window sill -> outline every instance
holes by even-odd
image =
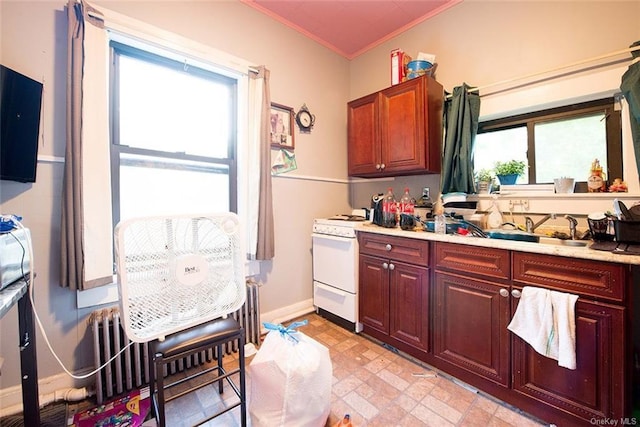
[[[496,195],[498,199],[524,198],[535,199],[566,199],[579,200],[583,199],[596,200],[612,200],[616,198],[623,200],[630,199],[636,201],[640,198],[640,194],[627,192],[613,192],[591,193],[556,193],[550,192],[526,191],[513,191],[509,191],[492,193],[490,194],[481,194],[475,195],[480,200],[492,200]]]

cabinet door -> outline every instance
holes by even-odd
[[[409,171],[426,170],[425,112],[424,105],[424,78],[410,80],[400,85],[393,86],[381,92],[380,111],[381,118],[380,125],[383,172],[387,174],[395,174]]]
[[[624,335],[625,331],[624,308],[579,298],[576,304],[576,349],[577,367],[575,371],[558,366],[557,361],[540,355],[528,344],[513,333],[513,388],[518,392],[575,415],[583,420],[586,426],[593,420],[613,419],[618,420],[625,416],[625,397],[624,392],[625,352]],[[514,311],[518,300],[514,298]]]
[[[381,171],[381,155],[379,126],[379,93],[375,93],[348,103],[348,171],[349,175],[358,176],[363,176],[379,174]]]
[[[455,372],[451,372],[463,381],[479,376],[483,377],[505,387],[509,386],[510,340],[507,328],[510,312],[508,287],[494,284],[489,282],[456,275],[435,272],[434,355],[454,367]]]
[[[359,310],[360,320],[363,324],[365,328],[365,333],[367,326],[387,335],[389,334],[389,279],[388,260],[361,254],[359,258]]]
[[[429,282],[428,269],[391,260],[389,265],[390,273],[390,335],[396,339],[421,350],[429,351],[428,339],[429,315]]]

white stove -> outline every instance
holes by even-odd
[[[324,219],[315,219],[313,226],[313,233],[319,234],[336,236],[348,238],[355,238],[356,234],[354,228],[364,222],[364,217],[349,215],[336,215],[336,216]]]
[[[358,320],[358,244],[354,227],[364,222],[364,217],[355,217],[351,215],[338,215],[324,219],[315,219],[313,226],[313,265],[314,305],[319,313],[327,316],[331,320],[360,332],[362,327]]]

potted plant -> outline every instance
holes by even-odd
[[[479,194],[487,194],[491,192],[494,177],[493,172],[489,169],[482,169],[476,172],[476,180]]]
[[[518,177],[524,173],[526,166],[524,161],[515,160],[511,160],[506,162],[501,162],[499,161],[495,163],[494,171],[499,180],[501,185],[510,185],[515,184]]]

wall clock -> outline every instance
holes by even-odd
[[[311,114],[306,105],[307,104],[303,104],[303,105],[300,109],[296,114],[295,118],[298,125],[301,133],[310,133],[313,126],[315,122],[315,115]]]

